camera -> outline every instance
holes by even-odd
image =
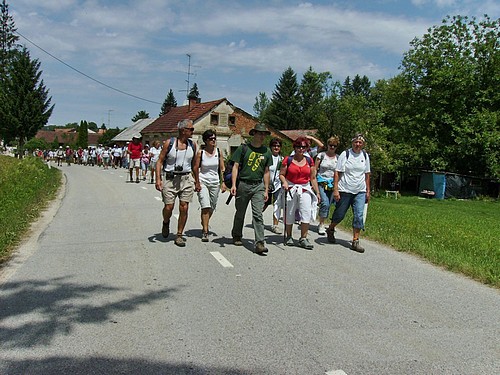
[[[183,166],[181,165],[177,165],[174,167],[174,171],[179,172],[183,171]]]

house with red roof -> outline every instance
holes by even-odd
[[[249,135],[250,130],[258,123],[258,119],[230,103],[226,98],[205,102],[193,98],[185,105],[171,108],[163,115],[141,130],[142,142],[150,144],[158,139],[161,143],[170,137],[178,135],[177,123],[184,119],[189,119],[193,121],[194,126],[193,141],[195,141],[200,145],[203,143],[202,138],[202,133],[209,129],[214,130],[217,134],[217,145],[224,154],[229,154],[245,140]]]

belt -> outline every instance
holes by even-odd
[[[262,181],[264,180],[242,180],[240,181],[246,184],[252,185],[256,185],[264,182]]]
[[[165,172],[165,178],[171,179],[177,176],[183,176],[191,174],[191,172],[185,172],[177,173],[169,172]]]

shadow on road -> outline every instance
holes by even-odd
[[[112,294],[127,292],[133,294],[125,289],[111,287],[99,284],[83,285],[71,282],[68,277],[41,281],[31,280],[20,282],[7,282],[0,287],[0,345],[4,348],[19,348],[32,347],[36,345],[48,345],[55,336],[59,334],[66,335],[71,332],[75,324],[88,324],[104,322],[113,322],[113,313],[135,311],[140,307],[172,296],[180,287],[168,288],[134,295],[130,297],[116,300]],[[7,321],[14,316],[19,323],[9,326]],[[103,303],[103,296],[113,302]],[[32,315],[28,318],[24,318],[28,314]]]
[[[0,367],[2,374],[30,374],[34,375],[71,374],[104,374],[108,375],[117,374],[137,374],[146,375],[150,374],[201,375],[213,374],[224,375],[238,375],[261,374],[265,373],[264,369],[241,370],[232,368],[216,367],[202,367],[186,363],[169,363],[157,362],[141,359],[119,359],[100,357],[81,358],[61,357],[52,357],[38,360],[33,359],[27,360],[5,360]]]

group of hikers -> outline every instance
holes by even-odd
[[[281,154],[282,141],[273,137],[268,146],[264,144],[265,138],[271,134],[264,124],[257,124],[249,133],[252,138],[251,142],[240,145],[233,153],[226,168],[222,153],[216,146],[217,134],[209,129],[202,134],[203,147],[199,147],[191,139],[194,130],[193,121],[186,119],[178,123],[178,136],[167,139],[159,150],[158,159],[153,163],[155,188],[162,193],[163,207],[162,236],[167,239],[170,234],[170,221],[177,198],[179,207],[179,213],[174,243],[182,247],[186,245],[186,239],[183,235],[188,216],[188,207],[196,191],[201,208],[202,242],[209,242],[209,222],[216,208],[219,192],[228,190],[235,199],[235,212],[231,232],[233,245],[242,246],[243,228],[246,211],[250,202],[252,209],[252,225],[254,232],[254,252],[261,255],[268,252],[265,241],[263,212],[271,205],[273,209],[273,224],[270,229],[277,234],[283,233],[278,225],[281,217],[285,227],[284,244],[288,246],[299,246],[310,251],[314,248],[308,238],[309,224],[315,220],[319,210],[318,234],[327,236],[328,242],[335,243],[335,228],[344,218],[348,209],[352,206],[353,216],[353,235],[351,249],[357,252],[365,252],[359,241],[360,232],[364,227],[364,208],[370,197],[370,158],[364,150],[365,142],[363,135],[357,133],[352,140],[352,147],[338,155],[336,151],[339,143],[338,137],[330,137],[325,144],[311,136],[299,137],[293,142],[293,152],[286,157]],[[142,146],[137,136],[128,146],[130,157],[130,181],[134,181],[131,173],[136,169],[136,181],[138,181],[139,150]],[[294,222],[300,222],[300,236],[296,242],[292,235]],[[329,226],[325,228],[325,221],[333,203],[335,207]],[[318,145],[311,150],[311,140]]]

